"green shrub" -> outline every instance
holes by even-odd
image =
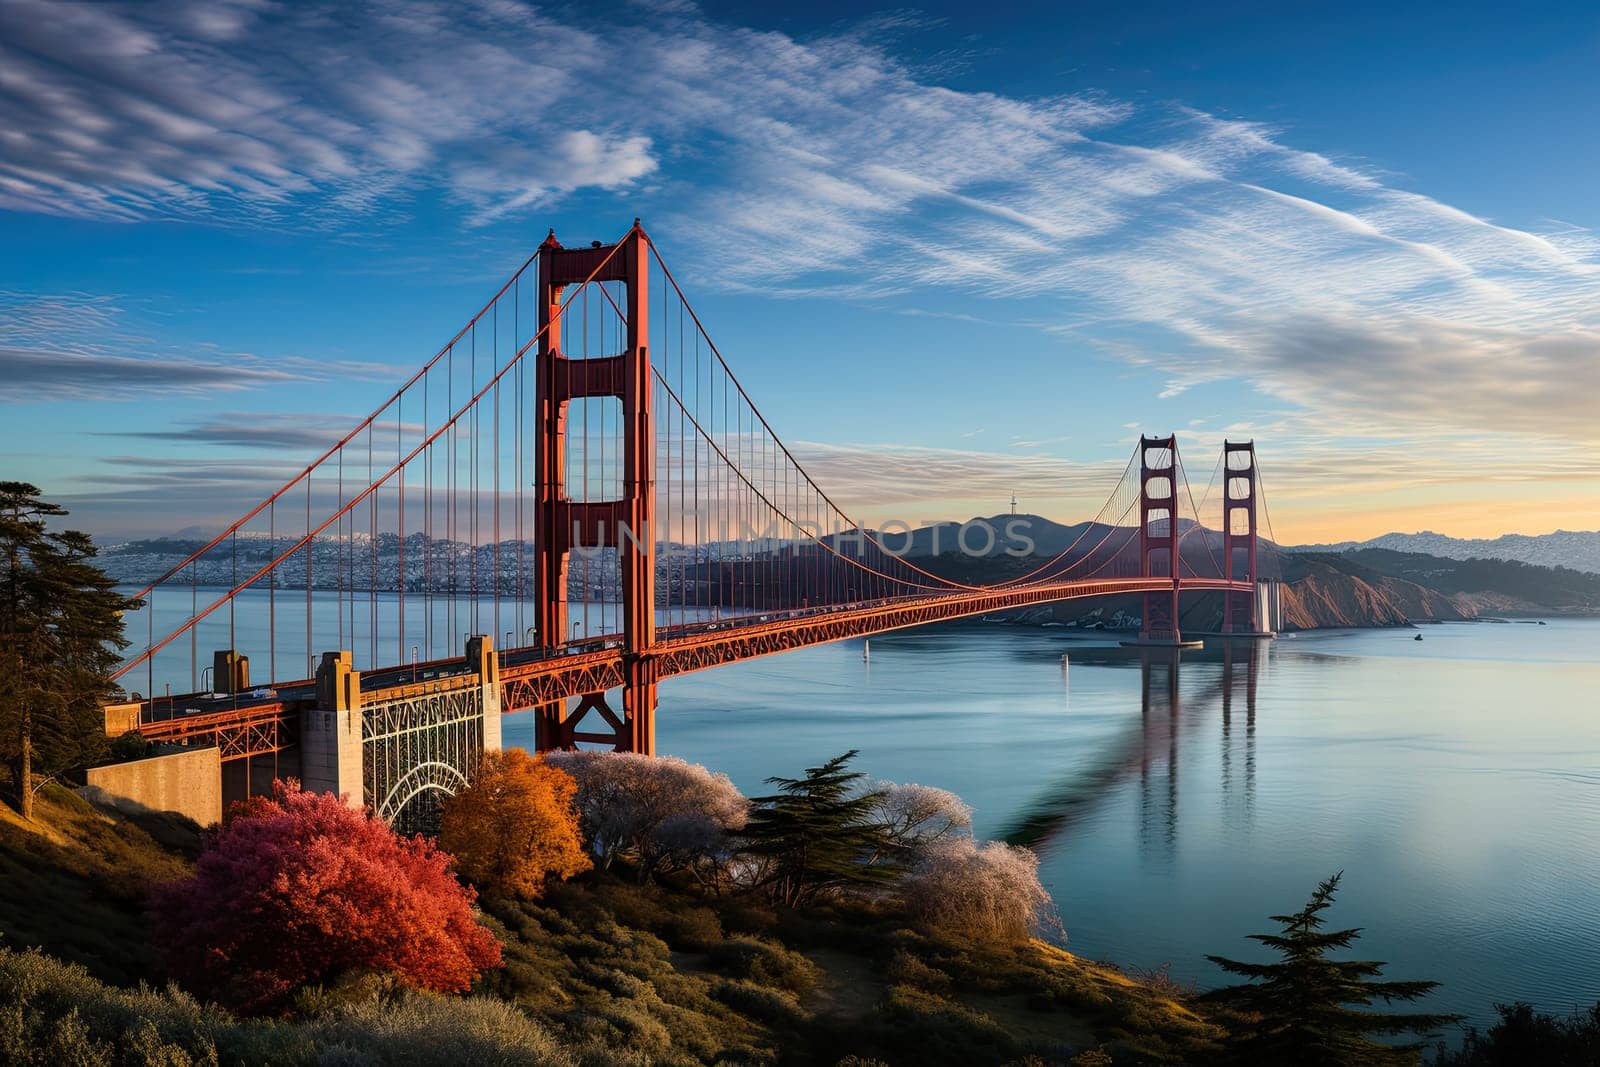
[[[121,990],[103,985],[82,968],[35,953],[0,951],[0,1031],[0,1062],[26,1067],[153,1065],[172,1067],[207,1064],[424,1065],[457,1061],[478,1064],[524,1064],[575,1067],[577,1061],[545,1029],[509,1003],[484,997],[448,998],[411,991],[383,995],[384,981],[358,981],[342,991],[349,999],[339,1004],[326,998],[314,1006],[323,1013],[295,1024],[280,1021],[240,1020],[177,991]]]
[[[937,991],[948,989],[951,984],[950,976],[936,967],[930,965],[918,957],[900,949],[892,958],[886,970],[888,976],[892,982]]]
[[[151,754],[151,745],[138,730],[130,730],[109,741],[108,754],[113,761],[120,762],[142,759]]]
[[[793,994],[746,980],[726,978],[713,988],[713,996],[735,1010],[767,1024],[777,1026],[797,1026],[806,1016]]]
[[[704,952],[724,939],[724,931],[716,915],[708,909],[695,907],[673,912],[657,931],[674,948],[691,951]]]
[[[712,965],[727,974],[768,986],[775,986],[797,993],[805,992],[815,985],[819,975],[817,968],[805,956],[781,946],[751,938],[735,938],[713,945],[709,953]]]
[[[318,1049],[317,1062],[328,1067],[423,1067],[447,1061],[478,1065],[547,1065],[551,1067],[574,1067],[577,1061],[550,1033],[510,1003],[487,997],[452,998],[408,991],[395,998],[352,1005],[305,1024],[306,1034]]]

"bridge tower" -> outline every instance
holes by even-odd
[[[1139,645],[1183,645],[1179,624],[1179,538],[1177,528],[1176,489],[1178,457],[1176,435],[1163,437],[1140,437],[1140,518],[1139,541],[1141,577],[1170,577],[1170,588],[1145,593]]]
[[[654,550],[655,541],[654,424],[651,401],[653,389],[648,341],[648,243],[638,221],[618,245],[564,249],[552,232],[540,249],[537,309],[542,336],[536,353],[535,434],[535,623],[539,647],[556,650],[567,640],[568,561],[572,549],[615,547],[621,560],[624,680],[620,718],[602,692],[583,694],[569,713],[564,699],[536,708],[536,748],[540,751],[574,747],[578,741],[612,744],[616,750],[653,754],[658,675],[651,650],[655,640]],[[621,402],[623,473],[620,500],[572,500],[566,484],[566,427],[570,401],[612,397]],[[626,341],[623,352],[586,359],[571,359],[562,352],[563,289],[588,282],[622,282],[625,286]],[[604,732],[579,729],[591,712],[607,726]]]
[[[1239,443],[1225,441],[1223,462],[1224,490],[1223,536],[1224,576],[1230,580],[1245,576],[1251,583],[1249,592],[1224,591],[1223,632],[1228,633],[1256,633],[1262,631],[1257,610],[1257,589],[1260,581],[1257,559],[1257,486],[1255,450],[1253,440]],[[1243,557],[1244,575],[1238,573],[1240,553]]]

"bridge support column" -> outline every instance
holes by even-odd
[[[350,806],[360,808],[365,804],[360,673],[352,669],[352,653],[348,650],[324,653],[317,671],[317,707],[302,712],[301,739],[302,787],[309,791],[329,792],[342,797]]]
[[[564,700],[536,707],[536,746],[539,751],[571,747],[579,741],[611,743],[619,750],[654,753],[655,676],[652,668],[636,665],[649,659],[655,642],[655,514],[653,385],[647,337],[649,244],[637,223],[619,245],[566,249],[551,235],[540,248],[538,315],[541,334],[536,360],[535,421],[536,534],[535,605],[538,645],[555,650],[569,641],[567,563],[572,549],[616,547],[622,592],[623,654],[629,664],[623,688],[623,715],[619,718],[603,693],[584,694],[569,711]],[[570,401],[607,396],[620,401],[622,425],[622,498],[615,500],[573,500],[566,484],[566,422]],[[626,347],[620,354],[571,360],[562,352],[563,289],[589,282],[622,282],[625,286]],[[612,734],[591,734],[578,728],[592,711],[610,724]]]
[[[579,697],[569,712],[564,702],[557,705],[561,716],[536,719],[538,751],[573,749],[580,743],[607,745],[614,751],[655,755],[655,711],[657,703],[658,667],[654,658],[648,656],[630,657],[624,663],[624,683],[620,690],[621,712],[613,706],[608,692],[587,693]]]
[[[1179,624],[1180,559],[1176,509],[1176,481],[1178,474],[1178,454],[1175,434],[1164,437],[1140,437],[1140,517],[1139,544],[1141,577],[1170,577],[1170,589],[1144,593],[1140,635],[1136,641],[1123,643],[1138,646],[1197,647],[1201,642],[1183,642]]]
[[[483,753],[502,749],[501,694],[499,671],[499,662],[492,646],[492,639],[485,634],[468,639],[466,650],[466,660],[475,667],[479,678],[482,719],[481,737]]]
[[[1229,580],[1244,580],[1250,582],[1249,592],[1223,591],[1223,633],[1245,637],[1274,637],[1274,623],[1264,621],[1258,566],[1257,487],[1256,459],[1253,441],[1236,443],[1224,441],[1223,531],[1224,575]]]
[[[232,694],[250,690],[249,658],[232,649],[214,651],[212,676],[213,692]]]

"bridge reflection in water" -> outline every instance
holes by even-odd
[[[1121,737],[1104,747],[1100,758],[1036,799],[1001,836],[1008,842],[1043,851],[1061,843],[1123,784],[1138,781],[1141,845],[1152,858],[1172,856],[1176,848],[1179,801],[1179,748],[1200,740],[1210,725],[1220,731],[1222,788],[1229,814],[1247,821],[1253,816],[1256,762],[1256,703],[1260,676],[1269,659],[1269,641],[1224,641],[1196,650],[1095,648],[1071,652],[1072,664],[1137,667],[1141,674],[1141,715]],[[1192,671],[1205,680],[1196,690],[1183,688],[1184,663],[1194,668],[1220,664],[1220,673]]]

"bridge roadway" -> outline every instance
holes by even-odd
[[[652,659],[658,679],[829,642],[1032,605],[1100,596],[1169,591],[1173,585],[1171,577],[1134,577],[1047,583],[1008,589],[980,589],[933,596],[906,596],[809,609],[759,612],[728,619],[658,628],[656,643],[640,655]],[[290,720],[317,700],[314,680],[299,680],[237,694],[190,694],[146,700],[140,710],[140,729],[147,740],[169,742],[216,741],[225,760],[275,751],[294,744]],[[499,652],[502,713],[520,712],[559,700],[612,689],[624,683],[625,652],[619,635],[547,648],[533,646]],[[362,703],[399,699],[452,686],[453,680],[477,676],[463,657],[376,669],[361,674]],[[1180,591],[1253,591],[1253,582],[1210,578],[1182,578]]]

